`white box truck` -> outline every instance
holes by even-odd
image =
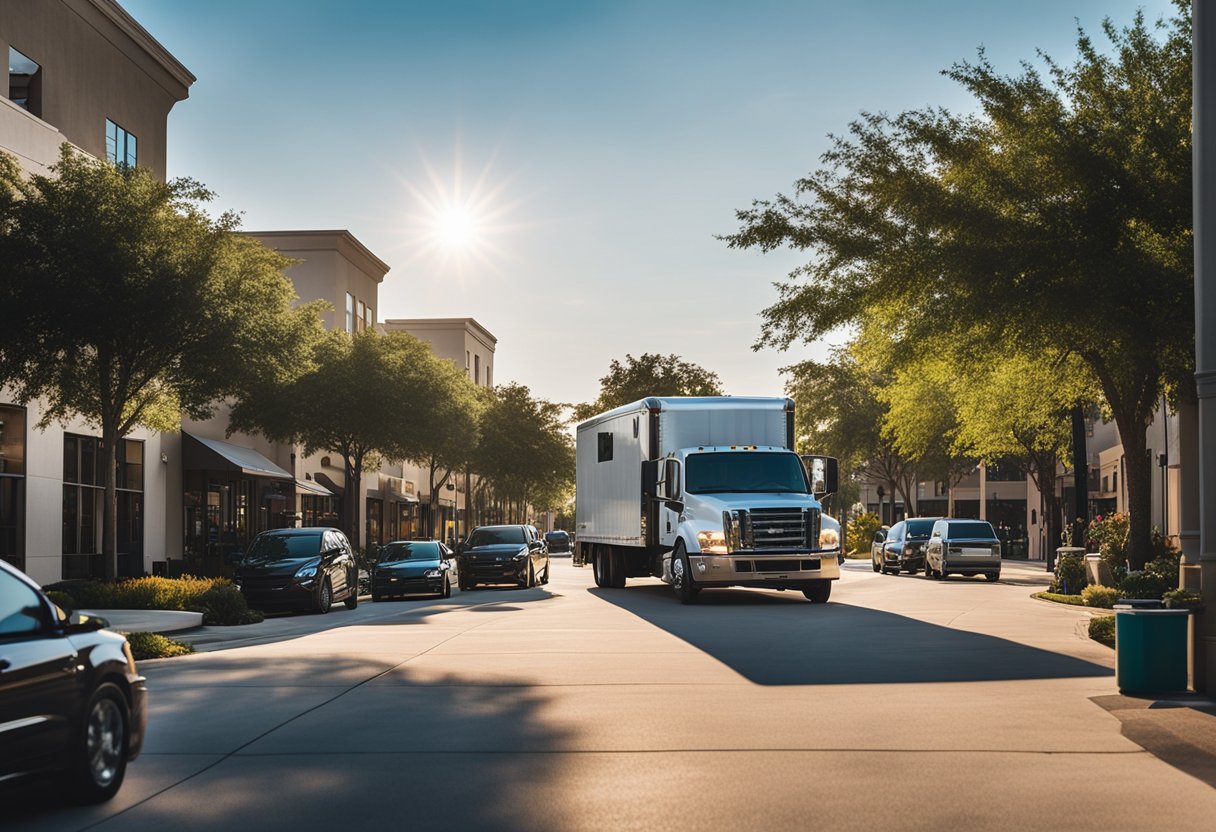
[[[597,586],[623,588],[626,578],[654,576],[670,584],[683,604],[694,603],[701,588],[740,586],[801,590],[811,602],[826,603],[839,573],[840,525],[824,513],[815,492],[835,492],[836,460],[825,457],[800,458],[794,451],[794,403],[788,398],[731,397],[652,397],[598,415],[577,426],[577,503],[575,564],[592,564]],[[814,486],[808,478],[808,467],[818,475]]]

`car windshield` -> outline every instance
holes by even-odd
[[[386,563],[413,560],[421,561],[426,560],[434,561],[440,559],[438,543],[433,542],[391,542],[381,547],[377,557],[377,563]]]
[[[912,540],[929,539],[935,520],[913,520],[907,522],[907,529],[906,538]]]
[[[260,563],[314,557],[320,554],[321,534],[318,530],[317,534],[274,535],[260,535],[253,541],[245,555],[245,563]]]
[[[803,467],[797,455],[789,453],[726,452],[692,454],[686,458],[685,489],[688,493],[699,494],[744,492],[749,493],[809,493]]]
[[[567,533],[558,531],[560,532],[548,532],[545,536],[547,540],[563,540],[567,538]]]
[[[949,523],[948,537],[953,539],[962,538],[970,539],[971,538],[994,539],[995,535],[990,524],[983,521]]]
[[[526,543],[525,531],[520,527],[503,527],[501,528],[480,528],[473,531],[468,540],[467,544],[470,548],[475,547],[500,544],[522,544]]]

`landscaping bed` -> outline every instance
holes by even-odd
[[[184,576],[180,578],[149,577],[126,579],[112,582],[90,581],[72,581],[49,585],[46,589],[51,600],[66,610],[85,609],[172,610],[204,613],[203,623],[209,625],[236,625],[258,623],[264,619],[263,612],[249,608],[239,589],[227,578],[203,578]]]

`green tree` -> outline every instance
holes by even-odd
[[[865,114],[823,156],[824,168],[799,181],[794,196],[781,195],[737,213],[742,229],[725,238],[732,247],[794,247],[814,255],[781,286],[778,302],[765,311],[761,342],[779,346],[817,338],[879,307],[900,322],[893,337],[904,347],[945,337],[964,328],[986,343],[1009,343],[1028,354],[1045,348],[1080,358],[1097,381],[1124,443],[1131,518],[1131,561],[1138,568],[1150,554],[1150,469],[1144,433],[1163,392],[1172,399],[1193,393],[1193,289],[1191,243],[1190,118],[1191,107],[1190,18],[1182,1],[1176,18],[1158,23],[1159,38],[1140,13],[1127,29],[1103,23],[1110,50],[1101,53],[1084,32],[1078,33],[1076,61],[1068,67],[1045,58],[1046,74],[1026,63],[1018,75],[1001,76],[982,53],[977,63],[960,63],[946,73],[975,97],[977,113],[963,117],[933,108],[890,117]]]
[[[648,352],[636,358],[627,353],[624,363],[612,359],[607,374],[600,379],[601,393],[594,402],[574,406],[574,419],[581,421],[600,413],[651,396],[719,396],[724,394],[717,374],[673,354],[665,356]]]
[[[369,330],[352,336],[341,331],[327,332],[318,343],[310,365],[296,378],[262,387],[233,407],[229,431],[260,432],[271,440],[301,444],[306,453],[326,451],[340,455],[343,461],[346,496],[342,499],[340,525],[357,546],[362,540],[358,503],[364,470],[379,459],[423,460],[434,454],[446,458],[454,444],[475,441],[475,420],[468,380],[452,363],[436,358],[425,343],[404,332],[381,334]]]
[[[299,361],[318,325],[315,306],[291,307],[297,296],[282,270],[290,262],[249,237],[236,234],[237,218],[233,213],[210,218],[203,208],[213,194],[189,178],[162,183],[147,170],[95,160],[64,146],[51,175],[23,176],[13,157],[0,152],[0,261],[5,267],[0,289],[0,385],[9,385],[20,403],[43,402],[41,427],[77,416],[100,429],[105,458],[102,550],[106,576],[116,572],[117,516],[116,468],[119,442],[137,426],[160,431],[179,428],[182,411],[195,418],[208,418],[220,398],[238,396],[266,379],[285,378]]]

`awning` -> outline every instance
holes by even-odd
[[[295,479],[291,474],[256,451],[231,443],[197,436],[183,431],[183,466],[184,470],[225,471],[236,471],[247,476],[280,480],[291,482]]]
[[[297,479],[296,482],[297,491],[314,495],[330,497],[334,496],[333,492],[318,483],[306,480]]]
[[[415,503],[419,502],[418,498],[414,495],[400,492],[395,489],[388,491],[390,498],[398,502]]]
[[[328,489],[333,496],[341,497],[344,493],[344,488],[340,485],[336,484],[327,474],[319,472],[314,474],[314,481]]]

